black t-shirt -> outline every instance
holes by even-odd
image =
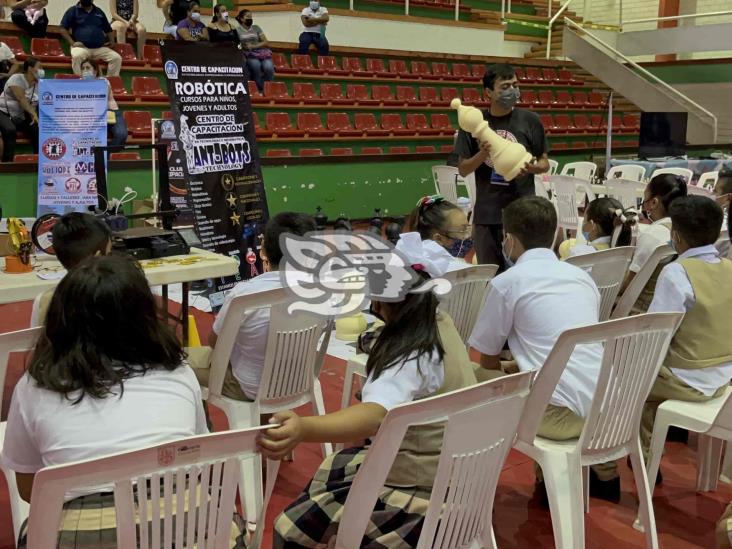
[[[502,209],[517,198],[534,194],[534,176],[530,174],[507,183],[499,174],[495,173],[491,165],[484,163],[475,171],[477,196],[472,220],[477,224],[502,224]],[[500,117],[493,117],[488,110],[483,113],[491,128],[504,138],[521,143],[534,157],[539,158],[549,150],[543,126],[537,114],[527,110],[516,108],[510,114]],[[463,130],[459,130],[454,152],[463,159],[472,158],[479,150],[479,145],[476,139]]]
[[[213,27],[208,27],[208,30],[210,42],[228,42],[239,43],[239,39],[238,34],[233,28],[228,31],[222,31],[217,28]]]
[[[170,15],[172,24],[176,25],[182,20],[187,18],[187,12],[189,4],[188,0],[174,0],[170,8]]]

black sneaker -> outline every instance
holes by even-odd
[[[620,477],[605,481],[600,480],[594,470],[590,469],[590,496],[596,498],[616,503],[620,502]]]
[[[676,426],[670,426],[667,433],[666,441],[678,442],[688,444],[689,431]]]
[[[537,480],[535,483],[534,493],[533,494],[532,499],[541,509],[549,510],[549,505],[548,496],[545,483]]]
[[[655,485],[656,486],[660,486],[663,482],[663,477],[662,472],[660,466],[659,467],[656,478]],[[633,470],[632,463],[629,456],[628,455],[627,461],[627,465],[631,471]]]

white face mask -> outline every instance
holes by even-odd
[[[193,12],[191,15],[191,19],[193,19],[195,21],[200,21],[201,17],[201,14],[198,12]]]
[[[309,4],[311,10],[316,11],[318,10],[320,6],[319,2],[312,2],[312,0]]]
[[[38,68],[40,69],[37,69],[35,74],[37,79],[43,79],[45,76],[45,70],[42,68]]]
[[[91,70],[84,70],[81,75],[83,79],[91,79],[95,78],[95,75],[93,71]]]

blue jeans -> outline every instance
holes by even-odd
[[[329,55],[329,44],[326,38],[322,34],[313,32],[302,32],[299,38],[299,43],[298,54],[307,54],[311,44],[315,44],[319,55]]]
[[[121,146],[126,144],[128,134],[128,130],[126,122],[122,114],[122,111],[115,111],[116,115],[116,123],[108,126],[108,128],[111,135],[109,142],[109,146]]]
[[[251,57],[247,57],[247,64],[250,76],[250,79],[254,80],[260,93],[264,93],[264,81],[274,81],[274,66],[271,58],[262,60]]]

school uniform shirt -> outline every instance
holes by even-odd
[[[313,10],[308,6],[302,10],[301,15],[302,16],[314,18],[319,18],[323,16],[328,14],[328,10],[321,5],[317,10]],[[307,27],[303,26],[302,32],[307,32],[312,33],[321,34],[321,25],[317,25],[312,27]]]
[[[633,258],[629,268],[631,272],[638,273],[656,249],[661,246],[668,243],[671,237],[670,235],[671,221],[670,217],[666,217],[656,221],[649,225],[639,225],[639,233]]]
[[[264,365],[270,317],[270,309],[259,309],[245,312],[236,340],[233,347],[230,361],[234,378],[238,381],[245,395],[253,400],[257,397]],[[223,305],[214,322],[213,330],[218,336],[221,332],[226,314],[234,297],[245,295],[252,295],[282,287],[279,271],[261,273],[259,276],[240,282],[230,290],[226,297]]]
[[[477,197],[473,213],[473,223],[483,225],[502,224],[502,209],[520,197],[534,195],[534,175],[528,174],[508,182],[493,170],[492,161],[489,157],[475,172]],[[492,129],[507,140],[521,144],[537,159],[549,150],[544,128],[537,114],[521,108],[514,108],[510,114],[500,117],[493,117],[488,110],[483,111],[484,118]],[[479,150],[479,143],[472,135],[463,130],[459,130],[454,152],[463,159],[472,158]]]
[[[659,276],[654,296],[649,308],[648,312],[687,312],[696,304],[693,288],[684,268],[679,262],[673,262],[664,267]],[[732,363],[700,369],[690,369],[670,368],[673,374],[691,387],[701,392],[707,396],[713,395],[717,389],[729,383],[732,378]],[[692,248],[679,255],[679,260],[694,258],[709,263],[715,264],[721,261],[719,252],[713,244],[701,247]]]
[[[540,248],[526,251],[511,268],[491,280],[486,300],[469,341],[470,346],[487,355],[499,355],[506,341],[521,371],[536,370],[542,367],[560,334],[568,329],[597,323],[599,318],[600,294],[590,275],[581,269],[558,259],[552,250]],[[568,408],[581,417],[588,415],[595,391],[602,358],[602,346],[598,344],[576,346],[550,400],[553,405]]]
[[[202,401],[201,390],[194,373],[185,363],[172,371],[161,369],[148,370],[145,374],[125,380],[123,393],[117,386],[107,398],[97,399],[87,395],[77,404],[72,404],[76,395],[72,393],[69,400],[62,394],[38,387],[35,381],[29,374],[25,374],[14,388],[2,451],[2,461],[8,469],[21,473],[35,473],[44,467],[68,463],[146,447],[208,432]],[[98,492],[112,492],[113,484],[79,489],[66,493],[66,500]]]

